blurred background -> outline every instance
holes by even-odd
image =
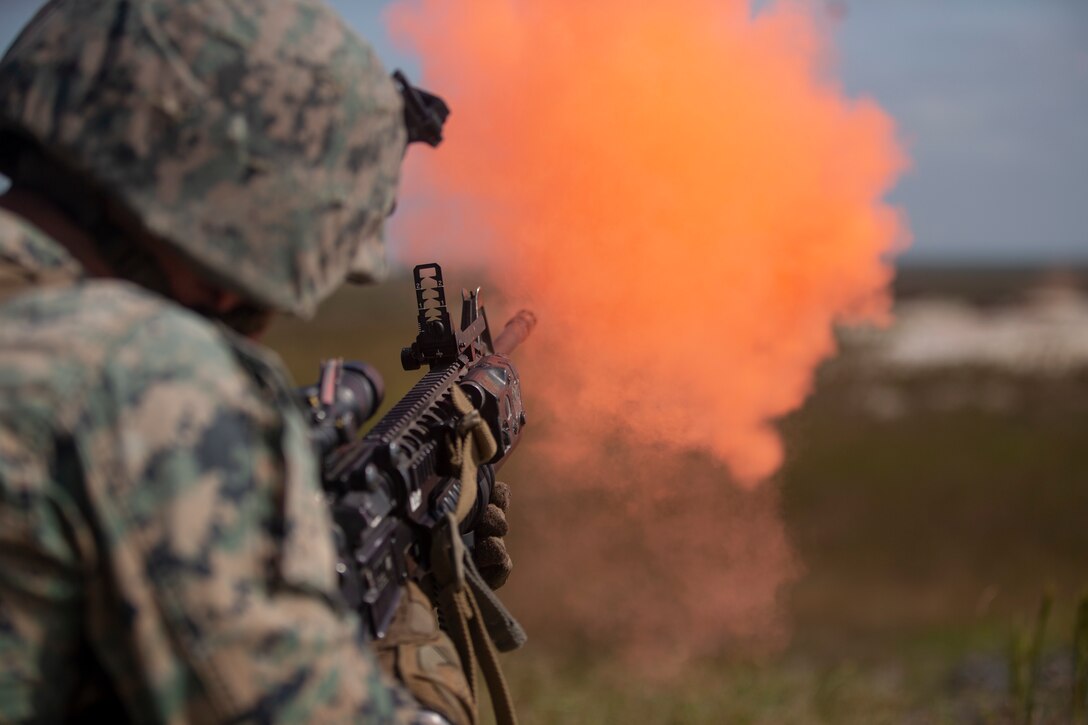
[[[837,354],[819,365],[803,406],[780,418],[784,463],[762,486],[736,486],[722,462],[698,449],[656,458],[653,452],[603,451],[620,479],[648,466],[681,498],[653,499],[652,512],[631,506],[623,488],[584,488],[575,480],[537,484],[557,472],[531,444],[503,475],[515,486],[510,543],[517,569],[504,593],[531,633],[527,649],[504,658],[526,722],[1057,722],[1075,715],[1076,643],[1088,651],[1088,404],[1088,5],[1078,0],[1026,3],[1009,0],[858,0],[807,4],[826,34],[826,60],[844,96],[873,98],[893,119],[910,166],[884,198],[904,212],[914,241],[894,258],[893,317],[889,325],[835,326]],[[414,337],[413,291],[402,264],[385,285],[340,292],[311,324],[284,320],[268,337],[301,383],[314,377],[320,358],[335,355],[368,359],[384,373],[392,401],[416,379],[398,369],[399,349]],[[402,67],[426,87],[425,65],[408,44],[393,45],[383,15],[396,2],[333,2],[391,67]],[[0,48],[7,45],[40,2],[5,0],[0,6]],[[577,534],[580,507],[611,511],[605,541]],[[724,555],[706,556],[676,530],[695,529],[730,542]],[[695,647],[704,608],[726,612],[709,645]],[[696,606],[702,576],[741,594]],[[394,257],[411,258],[407,229],[393,227]],[[450,283],[467,286],[489,281],[461,272]],[[543,556],[542,549],[573,547],[563,558]],[[773,10],[775,2],[756,2],[752,14]],[[643,627],[610,626],[634,615]],[[590,572],[609,586],[597,591]],[[693,505],[710,516],[692,519]]]

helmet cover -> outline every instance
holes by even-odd
[[[406,138],[400,94],[372,50],[319,0],[54,0],[38,12],[0,62],[0,130],[19,132],[92,181],[130,212],[149,233],[169,244],[213,278],[263,306],[306,316],[351,273],[355,278],[380,276],[384,267],[380,230],[392,205]]]

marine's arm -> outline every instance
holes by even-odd
[[[96,413],[101,435],[88,435],[87,446],[98,455],[86,482],[111,548],[106,552],[118,594],[131,612],[123,631],[100,633],[103,659],[117,680],[139,673],[140,682],[122,684],[122,690],[137,693],[133,701],[155,708],[154,719],[299,721],[413,721],[419,707],[382,675],[353,615],[339,604],[331,532],[299,416],[290,414],[274,369],[245,373],[219,338],[204,325],[169,317],[148,322],[116,354],[103,382],[104,400]],[[108,650],[112,636],[122,637],[132,653]]]
[[[28,447],[26,438],[6,425],[0,425],[0,722],[60,721],[73,693],[76,674],[71,664],[77,658],[80,613],[84,604],[78,540],[86,530],[71,519],[78,518],[70,499],[46,492],[54,487],[42,484],[50,477],[38,452]]]

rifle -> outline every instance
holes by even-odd
[[[428,365],[430,370],[364,437],[357,438],[358,427],[377,410],[385,389],[376,370],[364,364],[332,360],[323,362],[319,382],[301,391],[311,416],[311,439],[320,456],[323,486],[331,508],[340,559],[337,567],[342,592],[349,605],[359,612],[372,638],[383,637],[410,577],[420,580],[430,571],[431,538],[452,512],[469,507],[467,499],[462,505],[463,471],[457,469],[453,444],[468,424],[485,424],[498,446],[495,454],[476,469],[476,497],[458,529],[468,547],[472,546],[472,532],[488,503],[497,470],[516,446],[526,421],[517,371],[507,356],[531,333],[536,317],[522,309],[493,341],[478,289],[462,292],[461,329],[454,329],[447,306],[442,271],[438,264],[423,264],[414,268],[418,331],[415,342],[401,351],[401,366],[408,371]],[[453,398],[456,385],[475,409],[462,413]]]

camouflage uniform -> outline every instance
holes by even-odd
[[[63,246],[17,216],[0,209],[0,721],[73,717],[146,722],[273,721],[408,721],[418,707],[381,675],[355,617],[338,603],[329,516],[320,499],[315,464],[289,382],[274,354],[142,287],[116,280],[89,279]],[[14,131],[89,177],[149,234],[171,244],[200,270],[260,305],[305,315],[343,280],[353,259],[375,266],[378,230],[390,206],[404,140],[398,97],[370,51],[319,4],[305,0],[67,0],[47,5],[0,64],[0,131]],[[92,224],[102,205],[90,204],[85,223]]]
[[[169,722],[241,719],[299,721],[391,720],[404,702],[383,682],[354,617],[339,607],[329,520],[318,491],[314,463],[290,386],[276,359],[262,348],[135,286],[117,281],[77,280],[78,266],[53,241],[0,211],[0,277],[48,281],[48,285],[10,299],[0,309],[0,720],[56,720],[79,700],[98,708],[109,689],[133,720]]]

